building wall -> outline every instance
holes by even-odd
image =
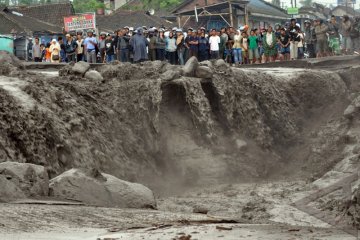
[[[115,10],[121,7],[127,3],[129,1],[127,0],[114,0],[114,2]]]

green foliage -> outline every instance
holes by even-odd
[[[93,12],[100,8],[105,8],[105,4],[96,0],[74,0],[73,3],[74,8],[76,13]]]
[[[153,8],[157,10],[158,9],[169,9],[181,3],[183,1],[179,0],[142,0],[143,3],[145,8],[148,9]]]

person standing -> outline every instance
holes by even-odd
[[[273,33],[273,28],[270,26],[268,26],[268,28],[265,34],[264,35],[263,41],[264,53],[264,59],[265,63],[269,62],[274,62],[276,58],[277,54],[276,43],[276,39],[274,31]]]
[[[106,62],[109,63],[113,62],[115,59],[115,43],[110,33],[109,35],[108,33],[107,38],[105,41],[105,48]]]
[[[103,32],[100,35],[99,39],[99,43],[100,59],[101,63],[104,63],[105,61],[105,53],[106,49],[105,45],[106,37],[107,34]]]
[[[41,54],[41,49],[39,39],[37,36],[35,39],[35,42],[32,47],[32,54],[34,62],[40,62],[42,61]]]
[[[149,43],[143,34],[143,30],[142,28],[138,28],[136,33],[130,40],[130,44],[134,52],[134,57],[133,61],[136,63],[142,62],[148,60],[147,47],[149,44]]]
[[[176,39],[177,53],[180,65],[184,65],[185,63],[184,59],[185,45],[185,41],[183,33],[181,29],[177,29],[176,33],[177,35]]]
[[[160,29],[156,40],[156,59],[162,61],[166,60],[165,59],[165,54],[166,40],[164,34],[164,29]]]
[[[256,63],[258,59],[260,59],[259,53],[258,42],[258,36],[256,35],[256,31],[255,29],[250,31],[249,42],[249,48],[248,53],[249,63],[252,64]]]
[[[125,29],[121,29],[118,33],[118,39],[116,44],[117,52],[119,57],[117,58],[122,62],[129,62],[130,48],[130,41],[131,37],[130,36],[126,34],[126,30]]]
[[[315,47],[316,39],[316,35],[313,27],[310,20],[305,20],[304,41],[306,46],[306,50],[308,54],[309,58],[315,58],[316,56]]]
[[[209,59],[209,42],[208,38],[205,37],[205,32],[202,32],[200,37],[198,41],[199,41],[198,48],[199,48],[198,57],[200,62],[205,61]]]
[[[59,63],[61,60],[60,52],[61,50],[60,44],[58,43],[56,39],[53,39],[51,43],[50,49],[49,50],[51,53],[51,62],[54,63]]]
[[[328,30],[328,28],[322,20],[318,19],[315,22],[315,31],[317,42],[316,51],[317,49],[317,56],[318,58],[325,57],[327,48],[327,36],[326,34]],[[350,37],[349,38],[350,40]]]
[[[219,46],[221,41],[219,36],[217,34],[215,29],[212,29],[210,38],[209,39],[210,49],[210,53],[211,59],[218,59],[219,57]]]
[[[70,34],[66,34],[65,48],[66,56],[68,62],[75,62],[76,58],[76,54],[77,44],[76,42]]]
[[[169,36],[166,39],[166,52],[168,59],[170,63],[170,64],[175,65],[176,63],[176,52],[177,48],[176,43],[176,38],[175,40],[173,32],[169,32]]]
[[[84,41],[84,45],[86,54],[86,58],[88,63],[96,63],[96,51],[97,41],[95,37],[93,35],[93,30],[89,30],[87,34],[87,36]]]
[[[339,55],[340,53],[340,46],[339,37],[340,39],[339,32],[339,23],[338,25],[335,15],[331,16],[330,22],[328,26],[328,30],[327,33],[329,37],[329,45],[331,52],[332,55]]]
[[[76,54],[76,58],[77,62],[85,60],[83,59],[84,57],[84,46],[83,44],[84,40],[82,36],[82,33],[80,32],[77,33],[77,37],[76,44],[77,42]]]
[[[228,36],[226,32],[226,28],[222,27],[220,33],[221,33],[220,38],[220,46],[219,50],[220,58],[225,59],[225,52],[228,40]]]
[[[189,33],[190,35],[188,37],[187,46],[189,50],[188,58],[192,58],[190,57],[195,56],[197,59],[198,57],[198,39],[196,31],[189,31],[188,35]]]
[[[156,59],[156,46],[157,36],[155,35],[155,31],[154,29],[150,29],[149,32],[149,37],[148,35],[149,41],[149,45],[148,49],[149,59],[151,61],[155,61]]]
[[[352,43],[350,34],[351,32],[352,24],[348,15],[344,15],[342,19],[342,23],[341,27],[342,29],[343,49],[345,54],[351,54],[352,50]]]
[[[232,51],[234,59],[234,62],[236,66],[238,66],[242,64],[242,50],[241,43],[242,37],[240,31],[241,30],[237,30],[235,35],[234,36],[233,41],[234,39],[234,43],[232,47]]]
[[[281,29],[281,34],[279,39],[278,39],[281,49],[281,60],[286,61],[290,59],[290,37],[284,28]]]

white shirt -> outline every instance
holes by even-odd
[[[219,51],[220,37],[216,35],[217,36],[212,36],[209,38],[210,50],[211,51]]]
[[[267,32],[266,41],[268,46],[271,46],[273,44],[273,40],[272,33]]]

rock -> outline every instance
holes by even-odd
[[[344,116],[347,118],[352,118],[356,111],[356,107],[355,109],[354,105],[350,104],[345,110],[344,112]]]
[[[360,107],[360,96],[359,96],[353,100],[352,105],[357,109],[359,109]]]
[[[90,70],[85,73],[85,78],[90,79],[88,80],[99,81],[103,81],[103,77],[102,76],[98,71],[94,70]]]
[[[214,66],[217,68],[227,68],[228,66],[224,60],[223,59],[219,59],[215,61]]]
[[[214,67],[213,66],[212,62],[208,60],[202,62],[201,63],[200,61],[199,66],[206,66],[210,68]]]
[[[203,206],[195,206],[193,209],[193,213],[207,214],[209,211],[209,209]]]
[[[127,182],[108,174],[101,173],[96,170],[88,171],[81,169],[71,169],[58,176],[50,181],[50,188],[53,196],[65,199],[69,199],[79,201],[91,205],[110,207],[133,208],[156,208],[156,204],[154,196],[150,189],[140,184]]]
[[[7,179],[5,176],[1,175],[0,176],[0,202],[2,201],[6,202],[18,199],[22,199],[27,197],[26,196],[20,188],[12,181]]]
[[[161,74],[160,77],[162,80],[166,81],[170,81],[176,79],[180,77],[180,75],[179,71],[173,70],[167,70],[167,71]]]
[[[247,142],[245,142],[245,141],[240,139],[236,139],[236,145],[238,149],[243,149],[247,147]]]
[[[90,64],[86,62],[81,61],[76,63],[75,64],[72,68],[72,71],[75,73],[83,75],[90,69]]]
[[[206,66],[201,66],[197,67],[195,74],[196,77],[201,78],[206,78],[204,79],[212,78],[213,74],[213,72],[211,68]]]
[[[23,194],[29,197],[34,196],[47,196],[49,191],[49,182],[48,175],[46,169],[42,166],[27,163],[7,162],[2,162],[0,165],[0,176],[4,176],[7,180],[11,182],[21,190]]]
[[[195,70],[196,70],[198,66],[198,62],[197,58],[193,56],[193,57],[190,58],[186,63],[183,68],[183,72],[185,76],[194,76],[195,74]]]

